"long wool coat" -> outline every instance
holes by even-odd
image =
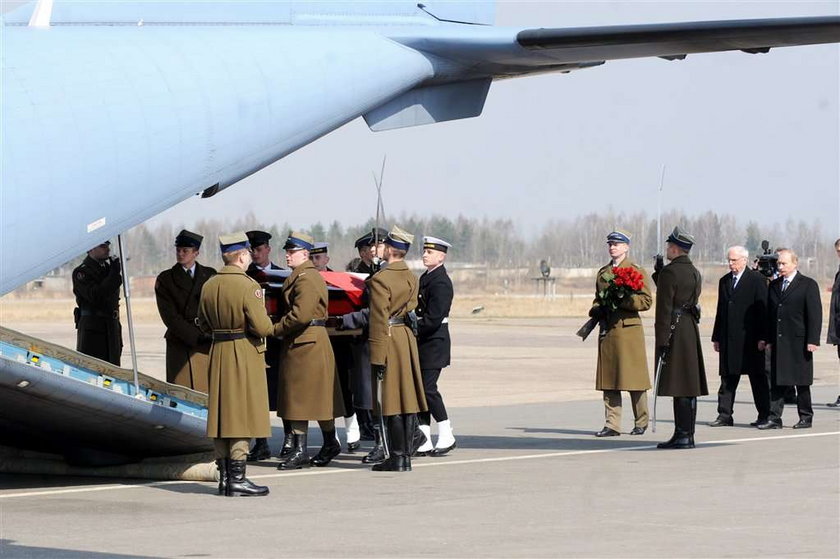
[[[806,349],[807,344],[819,345],[822,322],[822,309],[818,284],[813,279],[797,273],[786,290],[782,292],[783,277],[778,278],[770,283],[768,298],[768,335],[765,341],[772,344],[771,351],[771,385],[779,386],[808,385],[813,384],[813,354]]]
[[[599,337],[598,358],[596,376],[596,390],[609,390],[642,391],[651,388],[645,345],[643,327],[639,312],[649,310],[652,304],[651,281],[646,272],[626,257],[618,267],[633,267],[644,275],[642,292],[636,293],[625,299],[617,310],[609,312],[606,319],[605,335]],[[600,269],[596,277],[596,294],[607,287],[607,281],[601,276],[612,268],[610,264]],[[600,302],[596,296],[592,307],[600,307]]]
[[[235,266],[226,266],[205,283],[200,300],[198,316],[200,327],[206,332],[245,332],[246,338],[213,342],[210,353],[207,433],[210,438],[265,438],[271,436],[264,357],[265,337],[275,335],[275,327],[267,315],[261,287],[241,269]]]
[[[736,376],[744,374],[763,374],[765,367],[764,352],[758,350],[758,343],[764,334],[766,319],[767,282],[759,272],[745,268],[735,290],[732,286],[732,272],[726,274],[719,280],[717,309],[711,341],[720,343],[719,360],[719,372],[721,376]]]
[[[282,293],[283,317],[277,322],[277,335],[283,336],[277,402],[277,415],[288,420],[327,420],[343,416],[344,409],[334,356],[326,329],[322,326],[310,326],[311,320],[323,320],[327,318],[328,291],[324,280],[311,261],[306,261],[295,268],[284,282]]]
[[[72,279],[74,293],[79,314],[76,325],[77,331],[77,351],[103,360],[119,366],[123,346],[119,310],[120,287],[122,283],[121,273],[108,261],[100,263],[88,255],[80,265],[73,270]]]
[[[386,365],[386,371],[382,388],[383,395],[382,410],[385,416],[415,413],[428,410],[423,383],[416,340],[410,328],[405,325],[389,325],[389,318],[403,318],[417,307],[418,281],[403,261],[393,262],[367,280],[370,293],[370,322],[369,326],[370,360],[372,365]]]
[[[208,389],[208,374],[210,343],[198,343],[201,332],[196,320],[202,288],[208,279],[217,273],[214,269],[196,263],[193,278],[178,264],[160,273],[155,284],[155,295],[160,316],[167,328],[165,335],[166,343],[166,381],[206,393]]]
[[[684,307],[696,305],[700,295],[702,279],[699,272],[693,265],[687,255],[680,255],[658,273],[657,284],[655,330],[655,344],[658,352],[667,345],[672,324],[676,322],[676,314],[680,314],[679,321],[676,325],[670,347],[659,384],[658,396],[693,397],[708,394],[708,390],[697,321]]]
[[[829,322],[826,343],[840,346],[840,269],[835,276],[832,288],[829,310]]]

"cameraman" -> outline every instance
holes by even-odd
[[[103,360],[119,366],[122,349],[121,325],[119,318],[119,290],[122,283],[120,259],[110,257],[110,241],[106,241],[88,251],[85,260],[72,272],[73,291],[76,298],[77,307],[74,311],[77,334],[77,351]]]

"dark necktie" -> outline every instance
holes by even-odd
[[[734,274],[733,273],[732,280],[732,287],[734,291],[738,281],[738,276]]]
[[[790,283],[790,280],[786,278],[783,281],[782,288],[782,292],[785,292],[788,287]]]

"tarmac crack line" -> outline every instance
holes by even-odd
[[[457,460],[439,460],[412,464],[413,468],[420,468],[526,460],[588,455],[639,450],[648,450],[657,448],[655,444],[638,446],[627,446],[601,449],[544,453],[538,454]],[[131,484],[119,484],[90,487],[15,493],[0,495],[0,500],[13,498],[60,495],[89,492],[168,486],[181,484],[212,483],[174,480]],[[840,430],[831,432],[799,434],[706,441],[696,443],[698,447],[711,445],[766,441],[774,441],[790,439],[800,439],[840,435]],[[339,469],[321,469],[249,476],[250,479],[268,479],[338,474],[354,472],[369,471],[368,467],[352,467]]]

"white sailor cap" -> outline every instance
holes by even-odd
[[[423,248],[437,250],[446,253],[452,245],[446,241],[442,239],[436,237],[428,236],[424,236],[423,241]]]

